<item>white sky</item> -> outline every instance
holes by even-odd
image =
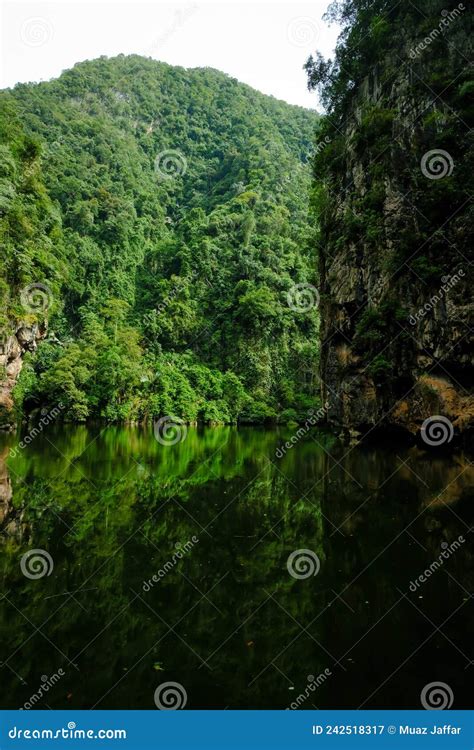
[[[302,67],[307,57],[317,49],[325,56],[331,56],[337,35],[336,26],[328,27],[321,19],[330,0],[316,0],[311,3],[291,2],[287,0],[263,0],[259,2],[222,0],[218,3],[205,0],[176,0],[172,2],[132,2],[128,0],[65,0],[54,2],[16,0],[2,3],[1,16],[0,88],[13,86],[18,82],[48,80],[80,61],[100,56],[136,53],[184,67],[210,66],[223,71],[263,92],[292,103],[312,108],[318,107],[316,95],[307,91],[305,74]]]

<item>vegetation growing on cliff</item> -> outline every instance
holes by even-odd
[[[287,298],[294,285],[315,283],[314,243],[307,215],[310,153],[316,119],[315,114],[267,97],[210,68],[188,71],[143,58],[121,56],[79,64],[54,81],[33,85],[19,85],[4,98],[34,142],[35,168],[39,169],[39,149],[47,192],[48,210],[41,212],[43,225],[31,229],[41,245],[54,244],[54,251],[13,283],[9,270],[5,289],[16,299],[18,288],[32,281],[47,285],[55,304],[48,324],[54,340],[42,342],[37,355],[25,364],[17,390],[27,408],[62,401],[66,418],[140,419],[168,412],[187,420],[234,421],[238,418],[262,421],[280,414],[303,415],[316,401],[317,315],[314,309],[303,313],[290,307]]]
[[[318,89],[327,112],[318,131],[314,171],[313,203],[320,220],[319,244],[322,285],[322,374],[332,394],[342,393],[344,380],[360,397],[362,379],[370,376],[380,390],[379,404],[370,410],[361,402],[361,423],[383,418],[386,405],[409,390],[424,367],[442,362],[441,372],[461,378],[470,361],[468,336],[469,281],[452,289],[450,309],[438,308],[415,328],[409,326],[408,317],[433,296],[445,280],[467,268],[472,254],[472,210],[469,191],[474,165],[472,137],[472,106],[468,98],[472,85],[472,72],[466,63],[470,50],[469,34],[472,17],[462,3],[448,13],[442,0],[429,0],[421,5],[380,0],[339,0],[331,4],[326,17],[342,26],[333,61],[316,54],[306,62],[309,89]],[[333,420],[354,424],[355,403],[344,407],[337,395],[331,408]],[[351,350],[344,363],[333,366],[339,344]]]

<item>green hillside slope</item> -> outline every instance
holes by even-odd
[[[80,63],[53,82],[19,86],[2,95],[2,107],[15,105],[26,132],[40,143],[45,186],[63,228],[58,229],[56,253],[63,268],[58,289],[56,265],[35,265],[26,281],[44,284],[51,291],[50,340],[41,342],[37,353],[24,368],[15,393],[27,408],[62,401],[68,418],[140,419],[170,413],[188,420],[227,421],[301,415],[316,400],[317,312],[298,295],[294,285],[313,283],[316,264],[307,212],[310,171],[308,160],[318,115],[267,97],[213,69],[186,70],[135,56]]]

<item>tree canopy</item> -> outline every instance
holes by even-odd
[[[8,251],[3,266],[6,318],[20,320],[26,313],[19,303],[22,288],[30,284],[44,284],[51,298],[48,313],[50,335],[25,365],[15,394],[27,409],[62,400],[66,418],[85,420],[89,416],[134,420],[169,412],[187,420],[223,421],[295,418],[316,403],[317,311],[294,309],[287,296],[297,284],[314,284],[316,261],[307,207],[310,178],[309,162],[317,114],[267,97],[213,69],[186,70],[136,56],[82,62],[53,81],[18,86],[2,95],[2,169],[5,174],[4,201],[21,185],[17,199],[0,218]]]

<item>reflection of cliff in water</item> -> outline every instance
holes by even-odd
[[[460,503],[464,504],[473,499],[474,491],[474,466],[468,455],[461,451],[453,453],[423,450],[417,447],[406,448],[396,451],[365,447],[356,447],[349,452],[342,447],[325,456],[324,475],[324,496],[325,504],[329,503],[337,519],[337,525],[347,533],[353,533],[366,519],[368,506],[377,505],[381,514],[384,510],[388,497],[394,497],[401,507],[410,506],[419,513],[426,511],[430,512]],[[340,514],[336,511],[340,505]]]
[[[6,458],[9,452],[9,448],[5,448],[0,451],[0,529],[3,529],[8,522],[11,512],[12,488],[10,476],[6,462]]]
[[[21,542],[25,534],[26,526],[23,522],[23,512],[13,507],[13,492],[12,483],[9,470],[7,464],[7,460],[10,448],[6,446],[0,449],[0,544],[4,542],[6,538],[12,537]]]

